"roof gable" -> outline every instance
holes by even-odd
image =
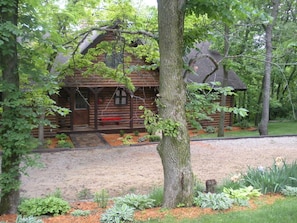
[[[196,75],[192,73],[187,75],[187,82],[207,83],[216,82],[223,82],[224,70],[221,64],[218,65],[218,69],[214,72],[213,72],[216,68],[216,64],[212,61],[213,59],[217,63],[224,58],[216,51],[209,49],[211,43],[207,42],[203,42],[196,44],[196,48],[191,49],[189,53],[185,57],[188,61],[192,60],[193,62],[190,66],[196,71]],[[235,72],[229,69],[228,74],[228,81],[227,85],[237,90],[246,90],[247,88],[245,84],[241,80]]]

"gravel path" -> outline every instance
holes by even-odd
[[[28,170],[29,176],[22,176],[22,184],[21,189],[23,197],[36,197],[46,195],[53,192],[59,188],[64,198],[70,201],[76,200],[78,193],[85,189],[89,189],[92,193],[106,188],[112,196],[122,195],[129,192],[142,193],[149,191],[151,187],[162,185],[163,179],[163,173],[161,161],[156,150],[156,145],[148,145],[144,146],[136,146],[116,148],[76,150],[52,153],[40,153],[41,159],[45,166],[40,169],[34,168]],[[287,164],[297,160],[297,136],[291,137],[277,137],[222,140],[191,141],[192,166],[195,176],[203,182],[208,179],[216,179],[219,183],[223,180],[235,173],[242,172],[246,170],[248,166],[256,167],[261,166],[270,166],[275,158],[280,156],[286,159]]]

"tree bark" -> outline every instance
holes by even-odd
[[[229,32],[230,32],[229,28],[225,23],[225,27],[224,44],[224,57],[228,56],[229,48],[230,48],[229,41]],[[222,111],[220,113],[219,125],[218,132],[218,137],[224,137],[224,132],[225,116],[225,112],[223,108]],[[223,68],[223,79],[222,86],[223,88],[227,87],[228,83],[228,74],[227,67],[224,63]],[[220,106],[225,107],[226,105],[226,96],[227,95],[223,94],[221,96]]]
[[[187,206],[191,206],[193,197],[193,175],[191,165],[190,142],[187,127],[185,112],[186,93],[185,86],[182,75],[183,67],[183,62],[182,58],[183,52],[183,42],[184,14],[185,0],[158,0],[159,43],[160,53],[160,98],[159,113],[161,118],[174,120],[180,124],[177,137],[163,136],[161,141],[157,148],[162,161],[164,174],[164,198],[163,207],[169,208],[173,208],[180,204]]]
[[[271,73],[272,51],[272,42],[273,28],[275,21],[277,17],[279,5],[280,5],[280,1],[278,0],[272,0],[272,2],[273,6],[271,16],[272,14],[273,21],[265,26],[264,25],[265,31],[265,37],[266,51],[265,68],[262,92],[263,92],[262,105],[262,111],[261,120],[259,126],[259,133],[261,136],[266,135],[268,135],[269,110],[270,98]]]
[[[20,180],[19,167],[21,158],[17,151],[3,146],[2,149],[3,152],[1,166],[1,191],[0,214],[4,214],[17,213],[17,208],[20,198],[20,192],[18,188]],[[19,89],[18,61],[17,56],[17,41],[16,36],[13,31],[9,30],[5,32],[6,40],[0,48],[0,66],[2,73],[3,83],[10,86],[8,88],[4,88],[3,93],[3,101],[8,98],[11,92],[17,92]],[[7,0],[8,4],[1,4],[0,9],[0,18],[2,23],[7,25],[13,30],[17,27],[18,15],[18,0]],[[9,114],[13,108],[3,107],[2,120],[9,119]],[[8,127],[3,127],[1,134],[8,134]],[[7,89],[14,89],[12,91]]]
[[[223,108],[220,113],[219,125],[218,132],[218,137],[224,137],[224,132],[225,116],[225,112]],[[224,64],[223,68],[224,72],[223,79],[222,87],[227,87],[228,79],[228,72],[226,67]],[[226,96],[227,95],[223,94],[221,96],[220,106],[225,107],[226,107]]]

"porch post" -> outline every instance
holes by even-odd
[[[133,111],[134,105],[133,107],[134,103],[134,97],[133,96],[135,95],[131,94],[130,95],[130,129],[133,129],[134,127],[133,115]]]
[[[99,93],[104,89],[102,88],[89,88],[90,90],[94,95],[94,126],[97,131],[98,129],[98,99],[99,99],[98,97]]]
[[[65,87],[67,88],[64,88],[67,93],[69,94],[70,98],[70,111],[71,109],[70,118],[70,129],[73,130],[74,130],[73,123],[73,112],[75,109],[74,105],[75,107],[74,101],[75,103],[75,98],[76,88],[68,87],[70,88]]]

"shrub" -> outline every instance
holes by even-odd
[[[87,216],[91,214],[91,211],[89,210],[76,210],[70,213],[72,214],[70,215],[75,216]]]
[[[258,191],[260,190],[255,189],[251,186],[246,187],[238,189],[226,188],[223,189],[223,193],[225,193],[228,197],[232,199],[236,199],[249,200],[251,198],[255,197],[259,197],[261,194],[262,193]]]
[[[204,193],[198,192],[198,195],[199,196],[195,197],[193,202],[195,206],[198,206],[202,208],[210,208],[214,210],[225,210],[231,208],[233,203],[233,200],[226,195],[227,194],[221,193],[217,194],[213,193]]]
[[[133,139],[132,141],[133,137],[130,135],[126,135],[122,140],[123,144],[125,145],[129,145],[133,144]]]
[[[297,196],[297,187],[285,186],[282,190],[281,188],[281,193],[286,196]]]
[[[85,200],[93,198],[93,196],[90,190],[91,189],[86,188],[82,189],[82,190],[78,192],[77,197],[79,200]]]
[[[60,133],[62,134],[58,134],[54,137],[57,138],[59,140],[65,140],[69,137],[64,133]]]
[[[205,129],[206,132],[209,133],[215,133],[215,127],[211,126],[207,126]]]
[[[250,122],[249,124],[248,120],[244,119],[244,120],[239,121],[241,122],[236,123],[236,126],[238,126],[242,129],[246,129],[250,127]]]
[[[237,174],[233,176],[232,175],[231,179],[225,179],[220,186],[217,187],[217,191],[223,192],[223,189],[226,188],[239,189],[244,186],[243,183],[241,175]],[[240,179],[238,178],[240,175]]]
[[[154,199],[154,206],[156,207],[160,207],[163,203],[163,188],[161,187],[155,187],[157,188],[153,188],[153,190],[149,193],[148,198],[152,199],[153,201]]]
[[[147,137],[150,142],[159,142],[161,139],[161,137],[157,135],[148,135]]]
[[[16,220],[16,223],[42,223],[44,222],[40,219],[34,218],[36,217],[30,216],[26,217],[18,216]]]
[[[286,164],[285,161],[280,161],[281,157],[277,157],[273,165],[269,168],[257,167],[259,168],[249,168],[247,173],[243,175],[243,181],[245,186],[252,186],[259,189],[263,194],[270,193],[278,193],[286,186],[297,186],[297,181],[293,179],[297,177],[297,166],[296,162],[290,164]]]
[[[194,180],[194,197],[197,197],[199,193],[197,192],[201,192],[205,191],[205,188],[204,184],[195,177]]]
[[[136,209],[141,210],[154,207],[154,200],[149,198],[147,195],[140,195],[132,194],[128,194],[123,197],[121,197],[115,198],[115,204],[120,206],[125,204]]]
[[[125,131],[124,130],[120,130],[120,132],[119,132],[121,137],[123,137],[125,133]]]
[[[59,140],[57,144],[57,147],[60,148],[73,148],[73,144],[71,142],[64,140]]]
[[[135,130],[137,131],[134,131],[134,135],[137,136],[139,136],[139,131]]]
[[[103,189],[99,192],[101,193],[97,192],[95,193],[94,198],[94,202],[96,202],[100,208],[106,208],[108,203],[109,197],[108,191],[104,189]]]
[[[51,215],[57,215],[67,213],[70,209],[68,202],[60,198],[49,196],[50,197],[42,198],[33,198],[24,200],[19,206],[19,213],[25,216],[30,216]]]
[[[103,223],[116,223],[129,222],[133,222],[134,208],[127,206],[129,205],[123,204],[121,205],[116,205],[109,209],[104,213],[101,216],[100,222]]]

